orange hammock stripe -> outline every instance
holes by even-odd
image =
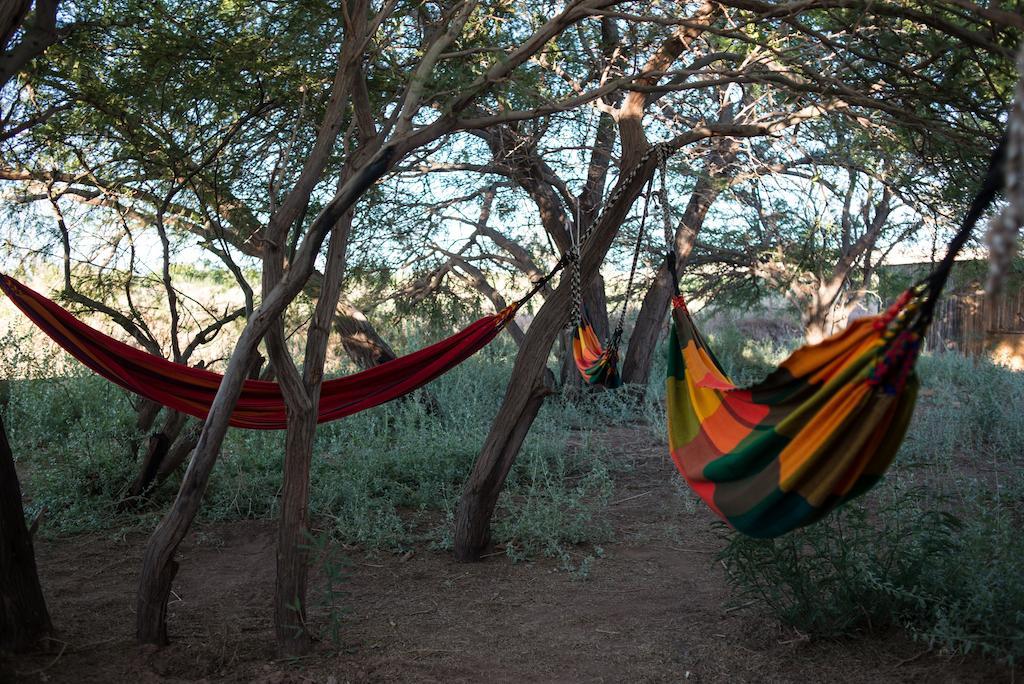
[[[99,375],[127,390],[163,405],[202,419],[206,417],[222,378],[220,374],[175,363],[125,344],[84,324],[59,305],[10,277],[0,274],[0,288],[33,323],[70,354]],[[513,304],[501,312],[479,319],[463,330],[430,346],[364,371],[323,382],[319,404],[318,423],[335,420],[381,404],[409,393],[442,375],[470,357],[494,339],[514,314],[519,305]],[[286,428],[285,404],[278,385],[269,381],[247,380],[230,422],[233,427],[268,430]]]

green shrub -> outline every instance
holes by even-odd
[[[821,522],[773,540],[755,540],[728,531],[722,557],[737,601],[752,601],[766,607],[777,619],[811,636],[831,637],[902,626],[917,638],[952,655],[977,651],[1011,664],[1024,657],[1024,575],[1019,571],[1024,555],[1024,543],[1008,517],[973,511],[973,518],[963,519],[922,505],[934,501],[929,492],[914,490],[888,496],[871,508],[861,502],[849,505]]]
[[[1017,532],[1024,517],[1024,477],[1020,468],[1024,421],[1024,376],[989,363],[947,353],[921,358],[922,394],[906,439],[886,480],[873,493],[813,526],[775,540],[757,541],[729,533],[723,558],[730,569],[730,580],[739,595],[761,604],[783,622],[810,634],[829,636],[898,625],[930,645],[950,653],[979,652],[1012,664],[1024,656],[1024,540]]]
[[[960,524],[951,515],[917,508],[918,497],[908,492],[892,498],[873,512],[861,503],[850,504],[818,523],[775,539],[753,539],[728,531],[726,545],[720,556],[727,568],[729,581],[741,599],[763,603],[779,620],[809,635],[832,637],[885,627],[921,619],[933,602],[930,567],[956,548]]]

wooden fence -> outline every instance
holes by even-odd
[[[980,291],[952,294],[946,297],[938,304],[934,321],[926,341],[926,347],[934,351],[945,350],[956,351],[973,356],[987,355],[997,362],[1016,370],[1024,370],[1024,288],[991,297]]]

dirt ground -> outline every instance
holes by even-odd
[[[635,468],[619,477],[611,513],[616,535],[583,578],[561,570],[555,560],[513,563],[499,552],[476,564],[457,564],[446,553],[420,548],[405,556],[350,551],[340,645],[324,639],[310,656],[292,660],[278,658],[274,648],[271,605],[274,577],[274,526],[267,520],[202,526],[184,542],[168,616],[172,645],[160,650],[138,648],[132,640],[134,585],[145,535],[90,534],[37,544],[42,580],[59,637],[51,651],[31,654],[0,664],[0,679],[30,682],[375,682],[379,681],[810,682],[949,682],[1012,681],[1013,672],[975,659],[948,659],[898,634],[832,641],[811,641],[749,608],[729,606],[723,567],[714,560],[720,543],[713,530],[713,516],[681,491],[672,463],[642,429],[619,429],[607,436],[625,445]],[[311,617],[322,625],[327,618],[321,609]]]

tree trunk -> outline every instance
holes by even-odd
[[[282,325],[267,335],[267,345],[273,360],[282,370],[282,389],[287,408],[287,428],[277,554],[277,572],[275,592],[275,628],[278,647],[283,654],[293,656],[305,654],[313,643],[309,628],[307,598],[309,559],[309,491],[311,466],[326,353],[346,265],[346,253],[353,217],[350,211],[340,219],[331,234],[326,257],[325,276],[307,335],[301,378],[287,353]],[[273,284],[280,278],[282,263],[266,263],[265,274]]]
[[[151,430],[157,418],[162,407],[159,403],[146,399],[140,398],[138,406],[136,408],[136,427],[139,438],[131,441],[129,458],[134,461],[137,458],[146,434]]]
[[[362,371],[395,359],[396,355],[392,348],[378,333],[363,313],[348,301],[340,300],[334,321],[334,326],[340,337],[342,345],[346,353]]]
[[[657,272],[654,281],[644,297],[632,332],[627,350],[623,360],[622,371],[623,382],[628,385],[636,385],[644,389],[649,381],[654,354],[673,293],[673,284],[668,268],[663,264]]]
[[[196,421],[192,421],[174,443],[170,447],[166,456],[162,461],[157,471],[154,488],[163,484],[186,460],[197,444],[201,430],[202,424]]]
[[[623,363],[622,374],[623,382],[645,388],[649,382],[654,353],[674,293],[671,275],[666,265],[661,266],[652,285],[644,297]],[[721,193],[721,184],[738,155],[739,145],[735,140],[724,139],[715,143],[716,148],[709,159],[706,173],[697,180],[681,219],[675,231],[673,249],[676,259],[675,268],[677,274],[682,274],[711,207]]]
[[[201,506],[202,498],[228,428],[229,421],[250,369],[259,358],[258,345],[270,327],[302,289],[313,270],[315,259],[328,232],[375,181],[382,176],[401,153],[393,148],[383,149],[351,178],[314,220],[286,275],[249,318],[240,335],[207,416],[174,504],[152,535],[144,552],[137,595],[136,636],[139,643],[167,644],[166,606],[177,564],[174,559],[177,547],[184,538]]]
[[[148,440],[146,451],[143,457],[140,472],[130,486],[126,495],[118,507],[124,508],[132,504],[139,504],[150,494],[157,483],[158,473],[164,469],[164,462],[190,416],[177,411],[169,410],[159,431],[152,433]]]
[[[0,650],[24,650],[52,632],[52,626],[38,577],[31,536],[25,522],[21,491],[12,452],[3,423],[0,418]]]
[[[542,378],[551,348],[566,322],[571,289],[570,278],[562,277],[558,287],[540,308],[520,348],[505,397],[464,489],[456,512],[454,548],[455,557],[462,562],[477,560],[488,539],[489,523],[501,488],[544,397]],[[657,168],[657,155],[646,156],[650,151],[641,125],[647,97],[643,91],[630,91],[618,113],[622,153],[621,168],[624,173],[610,195],[614,197],[594,226],[580,261],[581,281],[585,288],[595,279],[618,230],[636,199]],[[684,49],[703,32],[703,23],[711,20],[720,8],[710,2],[703,2],[692,18],[693,24],[676,30],[644,67],[645,76],[638,81],[653,86]]]
[[[284,468],[276,561],[277,569],[275,592],[275,629],[278,646],[283,654],[300,655],[308,651],[311,645],[311,636],[307,625],[308,549],[309,512],[308,507],[311,462],[316,428],[316,409],[288,412]]]
[[[563,276],[558,286],[544,303],[531,324],[518,354],[512,374],[515,381],[509,383],[503,402],[465,487],[456,511],[454,549],[455,558],[463,562],[476,560],[488,542],[490,519],[506,477],[548,391],[543,380],[548,355],[568,316],[571,296],[571,278]],[[628,182],[617,202],[608,209],[592,233],[581,262],[581,280],[587,285],[595,278],[618,229],[646,181],[655,170],[656,164],[652,155]]]
[[[499,494],[509,471],[522,444],[546,397],[555,391],[551,385],[542,382],[525,392],[520,400],[519,413],[499,414],[491,430],[492,434],[499,429],[506,438],[493,445],[498,451],[494,459],[494,467],[487,469],[475,468],[459,505],[455,521],[455,557],[462,562],[476,560],[481,552],[490,542],[490,523]],[[548,373],[541,377],[549,380]]]

